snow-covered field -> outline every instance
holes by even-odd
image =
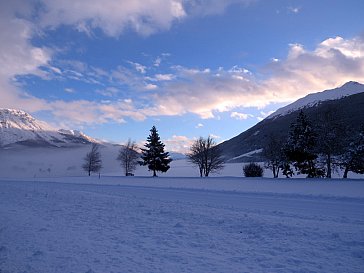
[[[265,178],[253,179],[242,178],[242,163],[227,164],[221,173],[208,178],[199,178],[197,169],[192,167],[186,160],[174,160],[169,171],[157,178],[152,178],[146,168],[138,167],[134,177],[124,177],[117,161],[117,146],[103,146],[101,151],[104,165],[100,180],[97,175],[87,177],[81,167],[83,158],[90,147],[77,147],[70,149],[46,148],[0,150],[0,273],[26,272],[31,273],[73,272],[77,273],[108,272],[325,272],[364,272],[364,176],[350,174],[351,179],[270,179],[272,173],[266,169]]]
[[[364,180],[335,181],[298,179],[288,180],[229,178],[193,178],[105,177],[94,177],[43,178],[0,180],[0,272],[48,272],[72,272],[83,273],[90,272],[228,272],[364,272]]]

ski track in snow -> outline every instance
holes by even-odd
[[[364,199],[282,194],[231,192],[185,189],[157,188],[138,186],[77,184],[31,181],[0,181],[0,273],[21,272],[73,272],[78,273],[107,272],[364,272]]]

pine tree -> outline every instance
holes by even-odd
[[[153,172],[153,177],[157,176],[156,172],[160,171],[161,172],[167,172],[170,167],[169,164],[172,160],[169,156],[169,152],[164,152],[165,145],[161,142],[158,132],[155,126],[153,126],[148,137],[146,141],[145,148],[142,148],[142,161],[138,162],[142,165],[147,165],[149,170]]]
[[[296,122],[291,124],[291,128],[285,149],[285,153],[289,161],[292,162],[296,170],[300,174],[307,174],[307,178],[321,177],[324,175],[324,171],[317,167],[316,163],[317,155],[315,152],[315,142],[317,138],[316,134],[312,128],[311,124],[306,115],[301,110],[298,116]]]

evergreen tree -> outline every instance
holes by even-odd
[[[102,167],[102,164],[101,155],[99,151],[99,145],[95,143],[93,143],[90,152],[85,155],[84,161],[85,161],[82,167],[88,174],[90,176],[92,171],[93,172],[96,173],[100,171]]]
[[[158,132],[155,126],[153,126],[148,137],[146,141],[145,148],[142,148],[142,156],[141,154],[142,161],[138,162],[142,165],[147,165],[149,170],[153,172],[153,176],[157,176],[156,172],[160,171],[161,172],[167,172],[170,167],[169,164],[172,160],[169,156],[169,152],[164,152],[165,145],[161,142]]]
[[[298,173],[306,174],[308,178],[321,177],[325,174],[322,169],[318,168],[316,163],[317,155],[315,152],[315,142],[317,138],[316,134],[312,128],[311,124],[306,115],[301,110],[298,116],[296,122],[291,124],[291,128],[285,149],[285,153],[289,161],[293,163],[293,165]]]
[[[363,126],[360,132],[360,133],[356,135],[353,139],[348,145],[344,154],[342,155],[341,160],[341,165],[344,169],[344,173],[343,178],[347,178],[348,172],[350,171],[361,174],[364,174],[364,128]]]

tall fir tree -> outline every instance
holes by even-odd
[[[170,167],[169,164],[172,160],[169,156],[169,152],[164,152],[165,145],[161,142],[158,132],[155,126],[153,126],[148,137],[146,141],[145,148],[142,148],[142,156],[141,154],[142,161],[138,162],[142,165],[147,165],[149,170],[153,172],[153,177],[157,176],[156,172],[167,172]]]
[[[317,154],[315,152],[315,143],[317,139],[317,136],[312,127],[310,122],[305,114],[301,110],[295,122],[291,124],[291,128],[285,148],[285,153],[288,160],[292,163],[296,170],[300,174],[306,174],[308,178],[321,177],[324,175],[324,171],[316,165]]]

